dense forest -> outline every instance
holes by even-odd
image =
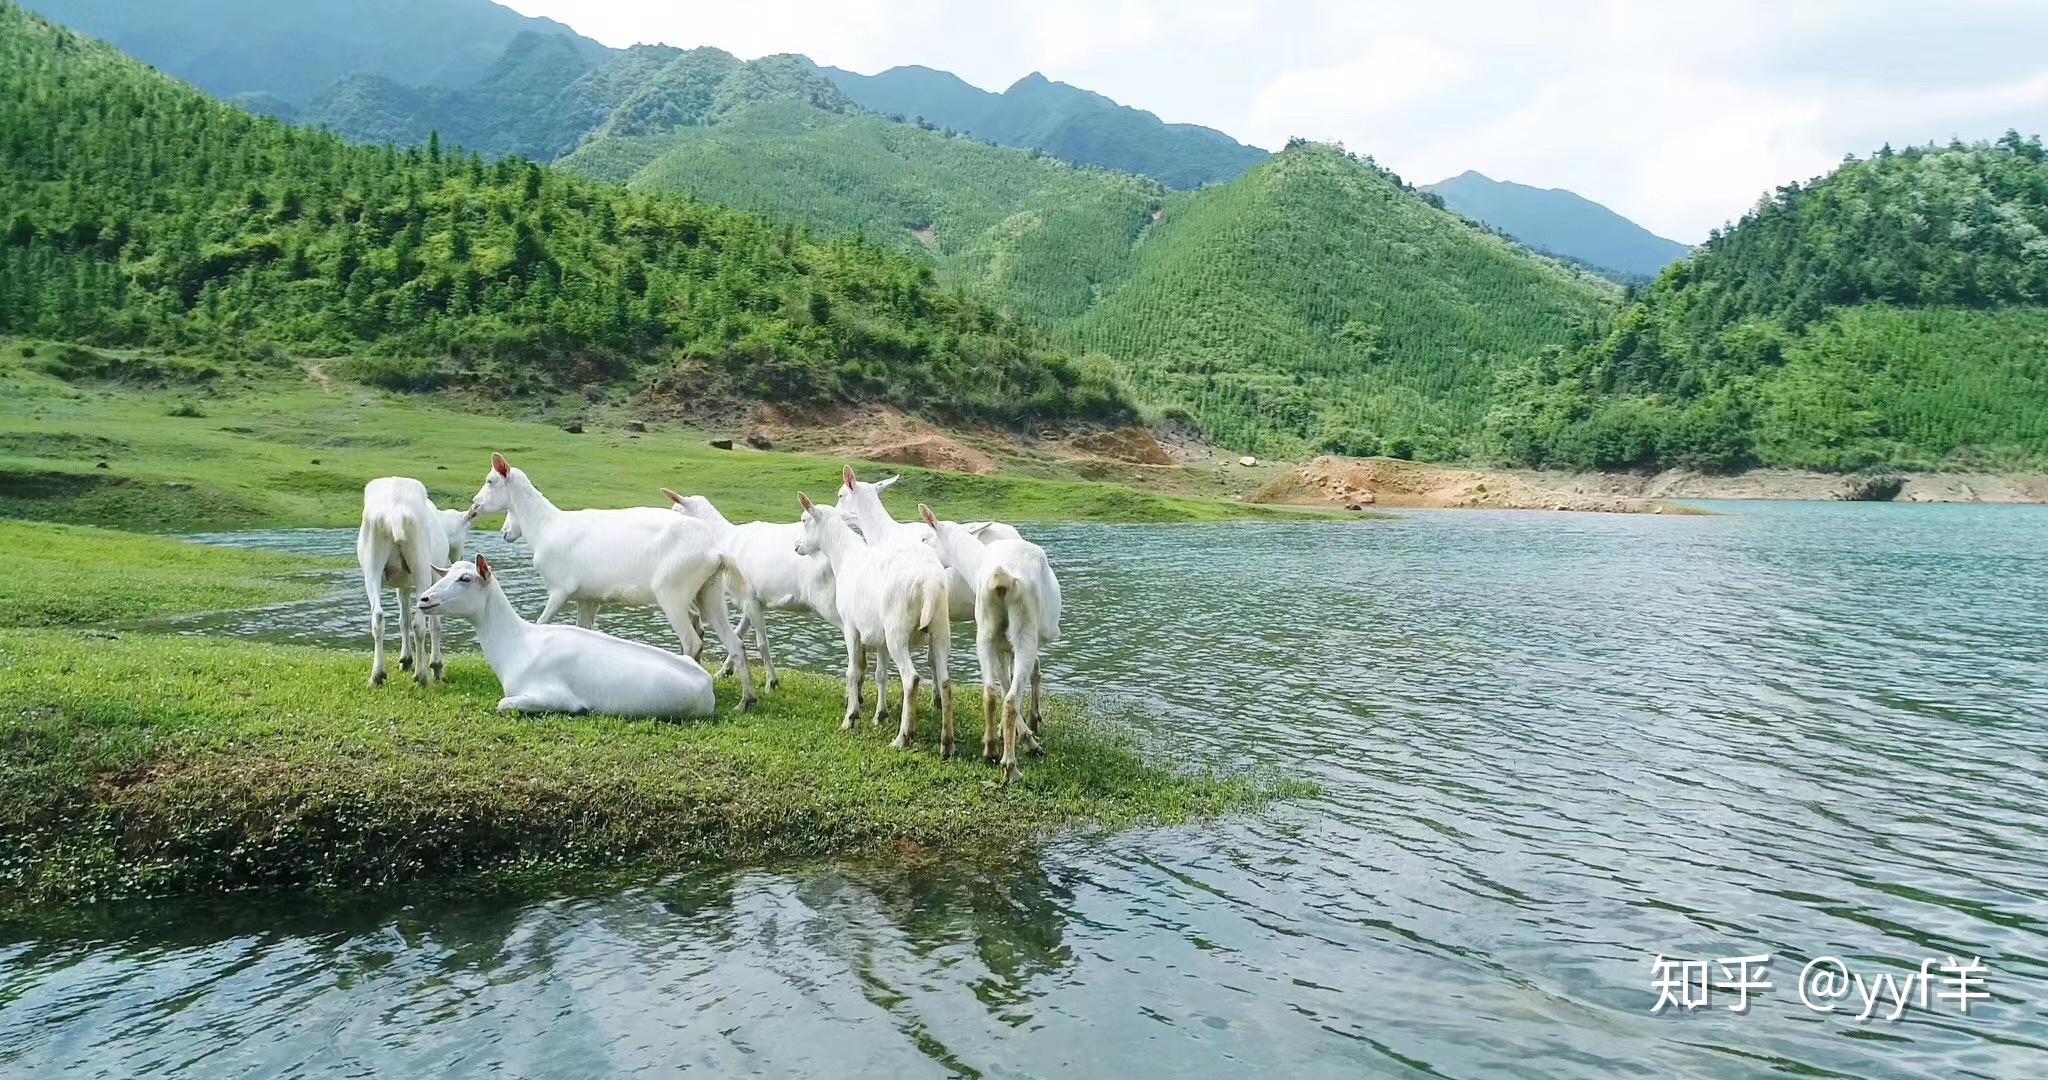
[[[523,161],[447,151],[437,138],[407,149],[367,148],[238,111],[0,0],[0,332],[179,348],[353,356],[358,374],[393,386],[423,387],[455,379],[506,393],[552,385],[622,384],[661,389],[684,398],[735,396],[803,401],[886,400],[939,414],[1013,420],[1046,413],[1119,420],[1129,409],[1108,373],[1044,346],[1027,327],[936,281],[930,266],[846,236],[822,240],[801,229],[678,196],[635,193]]]
[[[1542,353],[1504,372],[1487,428],[1495,452],[1517,463],[1584,468],[1633,468],[1679,465],[1725,470],[1760,464],[1828,469],[2036,466],[2048,459],[2048,157],[2039,140],[2010,133],[1996,143],[1882,151],[1807,185],[1784,185],[1726,232],[1717,232],[1693,257],[1670,268],[1591,345],[1578,351]]]

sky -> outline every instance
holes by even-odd
[[[746,58],[788,51],[865,74],[912,63],[952,71],[975,85],[998,91],[1033,70],[1175,121],[1210,125],[1250,144],[1277,150],[1291,135],[1344,143],[1421,185],[1474,169],[1497,179],[1575,190],[1672,239],[1690,243],[1745,212],[1768,188],[1824,174],[1846,154],[1937,140],[1995,138],[2009,128],[2048,135],[2048,3],[2041,0],[1713,0],[1707,3],[1611,0],[1282,0],[1260,3],[1207,0],[863,0],[499,0],[522,13],[553,17],[606,44],[714,45]]]

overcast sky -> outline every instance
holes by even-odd
[[[1474,168],[1497,179],[1567,188],[1608,205],[1663,235],[1689,243],[1743,212],[1770,186],[1823,173],[1847,152],[1929,141],[2048,131],[2048,3],[2041,0],[1715,0],[1709,3],[1612,0],[1438,0],[1434,2],[1138,0],[500,0],[522,12],[553,17],[606,44],[715,45],[746,58],[787,51],[863,73],[911,63],[948,70],[995,91],[1033,70],[1177,121],[1211,125],[1247,143],[1276,149],[1292,134],[1342,142],[1421,184]]]

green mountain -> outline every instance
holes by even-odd
[[[1602,205],[1562,189],[1543,189],[1492,179],[1474,170],[1424,188],[1440,197],[1448,208],[1492,227],[1533,248],[1579,264],[1620,282],[1646,284],[1667,266],[1688,254],[1687,246],[1658,236]]]
[[[1217,130],[1196,125],[1163,123],[1155,114],[1119,104],[1102,95],[1050,80],[1034,71],[999,95],[978,89],[948,72],[915,66],[893,68],[871,76],[829,67],[819,69],[854,102],[871,111],[965,133],[1003,146],[1042,151],[1064,161],[1149,176],[1172,188],[1185,189],[1232,179],[1267,158],[1265,151],[1239,143]]]
[[[177,78],[225,99],[254,94],[301,107],[344,76],[377,75],[408,85],[466,86],[494,67],[512,39],[528,31],[561,38],[593,59],[610,51],[553,20],[526,17],[488,0],[83,0],[27,0],[26,7],[86,35],[104,40]]]
[[[648,191],[680,191],[926,254],[941,280],[983,294],[1073,349],[1112,358],[1154,407],[1183,410],[1214,438],[1260,452],[1330,449],[1453,458],[1471,450],[1499,364],[1542,348],[1585,338],[1616,300],[1612,285],[1547,260],[1439,208],[1382,169],[1332,148],[1301,144],[1227,184],[1178,193],[1125,174],[1081,168],[867,115],[830,114],[792,101],[758,106],[713,125],[636,138],[590,140],[562,162],[565,167]]]
[[[1489,427],[1504,456],[1528,464],[1613,468],[1679,464],[1724,469],[1756,464],[1841,470],[1886,467],[2039,467],[2048,462],[2048,159],[2039,140],[2009,133],[1996,144],[1884,151],[1867,160],[1850,159],[1827,178],[1781,187],[1729,231],[1716,233],[1692,257],[1668,269],[1590,348],[1540,357],[1507,373]]]
[[[856,107],[800,57],[775,56],[746,63],[716,48],[681,49],[644,45],[594,58],[562,36],[525,33],[514,39],[498,62],[479,81],[463,88],[411,87],[377,75],[345,78],[310,105],[299,118],[359,142],[417,144],[435,131],[453,144],[494,156],[517,155],[541,161],[555,160],[588,138],[620,138],[712,124],[762,101],[796,101],[830,112],[853,112]]]
[[[752,397],[807,402],[883,400],[942,415],[1018,420],[1047,414],[1121,420],[1129,410],[1105,374],[1045,347],[1018,323],[935,281],[929,265],[847,238],[824,240],[752,215],[675,196],[638,194],[525,162],[444,153],[438,140],[405,151],[364,147],[221,105],[113,50],[0,2],[0,333],[276,356],[280,347],[310,355],[354,354],[355,373],[394,386],[460,383],[488,394],[617,386],[672,395],[688,403]]]
[[[1299,143],[1234,182],[1177,196],[1138,245],[1128,277],[1062,334],[1072,345],[1117,356],[1148,400],[1181,403],[1211,435],[1231,444],[1284,450],[1319,449],[1442,459],[1466,456],[1488,403],[1496,369],[1506,361],[1582,336],[1611,310],[1614,293],[1606,283],[1544,259],[1439,209],[1385,170],[1333,147]]]

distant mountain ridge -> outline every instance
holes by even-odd
[[[1544,189],[1492,178],[1470,170],[1423,189],[1441,197],[1448,208],[1492,227],[1537,250],[1562,257],[1619,280],[1645,283],[1689,252],[1689,246],[1656,235],[1608,208],[1565,189]]]
[[[567,38],[574,49],[595,58],[612,51],[553,20],[525,16],[488,0],[45,0],[25,0],[25,8],[132,54],[167,74],[224,99],[252,95],[259,111],[289,115],[274,102],[301,108],[344,77],[368,74],[415,86],[467,86],[495,66],[513,39],[526,31]]]
[[[910,65],[868,76],[828,66],[818,69],[856,103],[874,112],[925,122],[1013,148],[1039,150],[1065,161],[1144,175],[1173,188],[1185,189],[1232,179],[1269,157],[1266,151],[1240,143],[1218,130],[1193,124],[1168,124],[1150,112],[1119,104],[1105,96],[1030,73],[1000,94],[980,90],[950,72]]]

